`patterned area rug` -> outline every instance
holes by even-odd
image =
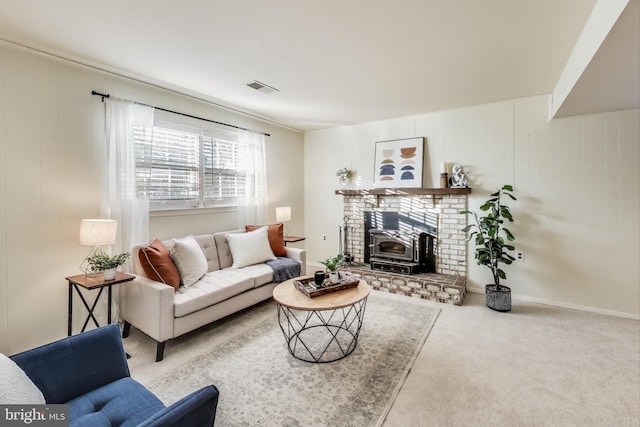
[[[179,368],[152,381],[147,387],[168,405],[203,385],[214,384],[220,389],[220,396],[215,426],[377,426],[381,425],[438,316],[440,310],[414,299],[372,291],[368,301],[363,325],[356,349],[350,356],[336,362],[315,364],[300,361],[290,356],[276,318],[275,308],[271,319],[262,322],[221,344],[181,364]]]

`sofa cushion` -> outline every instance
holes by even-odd
[[[219,263],[219,268],[222,269],[230,267],[233,263],[233,260],[227,237],[230,233],[231,234],[245,233],[245,230],[233,230],[235,231],[220,232],[214,233],[213,236],[217,247]]]
[[[162,402],[143,386],[131,378],[126,377],[89,392],[68,402],[69,408],[69,415],[72,426],[85,426],[89,427],[104,426],[137,426],[151,416],[165,408]]]
[[[191,287],[181,288],[176,293],[174,297],[174,317],[181,317],[230,298],[254,287],[254,279],[248,274],[238,269],[227,269],[225,270],[219,270],[207,273],[204,277]]]
[[[272,224],[264,227],[268,227],[268,239],[272,250],[275,256],[287,256],[286,248],[284,242],[283,223],[278,224]],[[263,227],[258,225],[246,225],[245,229],[247,232],[256,230],[257,229]]]
[[[0,404],[42,404],[46,403],[43,395],[40,390],[20,367],[15,362],[5,355],[0,352]]]
[[[264,226],[254,231],[243,233],[226,235],[233,259],[232,268],[239,268],[276,259],[270,246],[268,238],[268,229]]]
[[[198,243],[202,250],[206,258],[208,266],[208,272],[220,269],[217,251],[217,246],[212,234],[207,234],[203,235],[195,235],[194,238]]]
[[[186,237],[174,239],[174,245],[171,251],[171,256],[180,274],[181,282],[185,287],[191,286],[197,282],[207,273],[208,267],[207,260],[200,246],[192,235]]]
[[[138,252],[138,257],[145,274],[148,278],[177,288],[180,283],[180,276],[167,248],[160,240],[156,239],[146,246],[141,246]]]
[[[253,287],[257,288],[273,281],[274,273],[273,269],[266,264],[260,263],[241,268],[241,269],[228,268],[223,271],[228,271],[237,270],[244,274],[248,275],[252,278],[254,282]]]

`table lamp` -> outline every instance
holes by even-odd
[[[117,221],[110,219],[82,219],[80,224],[79,241],[80,245],[85,246],[90,246],[94,248],[84,260],[80,266],[81,271],[88,275],[91,273],[88,260],[92,256],[102,252],[101,246],[111,245],[115,243],[116,239]]]
[[[291,207],[277,207],[276,210],[276,222],[279,223],[283,223],[283,228],[284,228],[283,232],[285,236],[289,236],[288,235],[286,228],[286,223],[287,221],[291,221]]]

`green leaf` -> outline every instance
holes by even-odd
[[[514,191],[512,185],[503,185],[502,190],[513,191]]]
[[[497,272],[498,276],[503,279],[506,279],[506,275],[504,271],[500,269],[498,269]]]
[[[515,239],[515,238],[511,232],[506,228],[501,229],[504,231],[506,235],[508,240],[510,241],[514,241]]]

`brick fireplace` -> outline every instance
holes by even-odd
[[[346,251],[353,256],[356,266],[347,268],[367,281],[376,289],[461,305],[466,291],[466,244],[465,235],[461,230],[466,224],[466,216],[458,213],[467,208],[467,198],[472,189],[466,188],[439,188],[437,189],[409,189],[337,190],[336,194],[342,195],[344,202],[344,216],[348,218],[347,222],[348,232]],[[384,212],[396,212],[406,218],[421,218],[427,215],[431,218],[437,218],[435,260],[435,272],[407,275],[371,270],[365,262],[366,258],[365,250],[368,239],[365,230],[365,216]]]

